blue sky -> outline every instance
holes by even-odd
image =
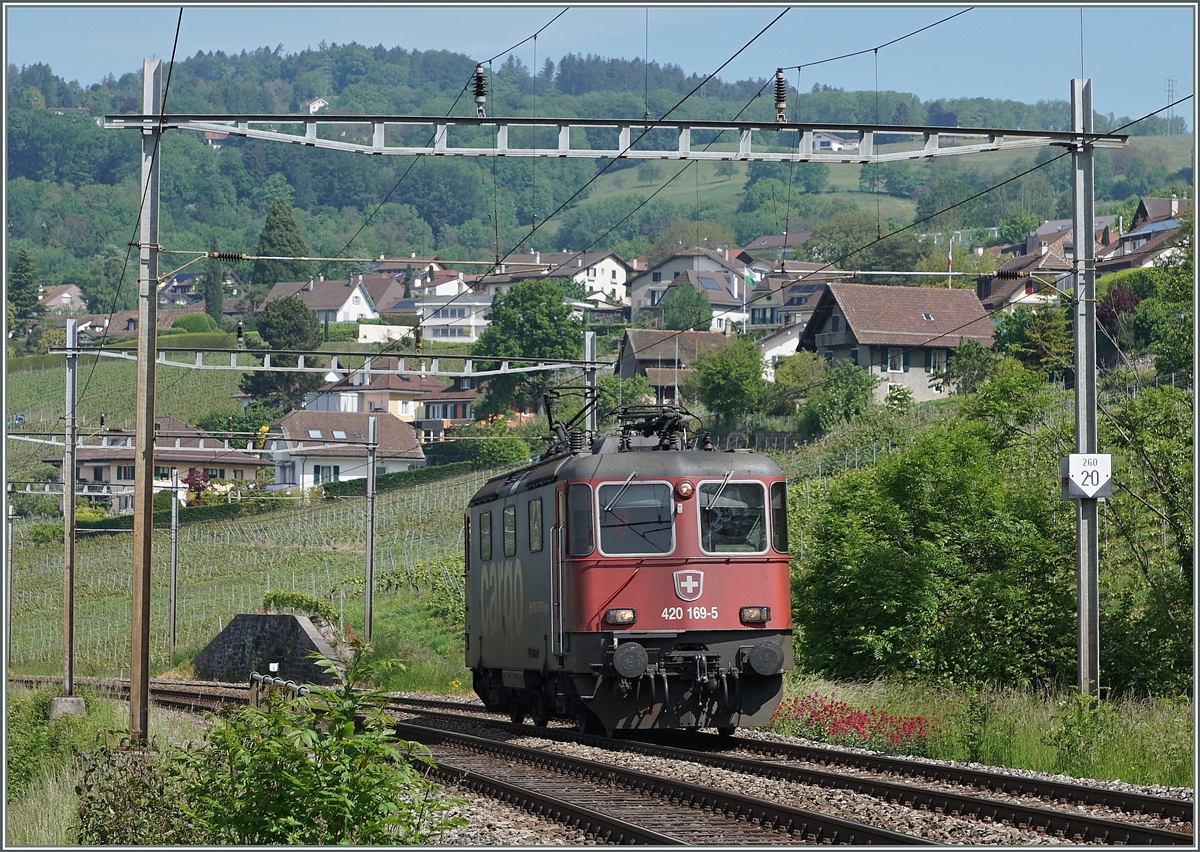
[[[769,78],[776,67],[803,65],[865,49],[866,55],[813,65],[802,70],[799,87],[807,92],[814,82],[851,90],[889,89],[916,94],[923,100],[977,96],[1030,102],[1068,99],[1073,76],[1091,77],[1096,110],[1136,118],[1165,106],[1170,79],[1177,99],[1194,91],[1196,11],[1192,4],[1139,4],[1079,7],[1060,4],[1014,7],[993,5],[795,6],[719,74],[725,80]],[[529,66],[570,53],[635,58],[680,65],[687,73],[710,74],[786,8],[778,5],[569,6],[528,4],[520,6],[263,6],[211,5],[184,7],[177,59],[203,51],[237,52],[281,44],[287,54],[326,42],[452,50],[484,62],[529,37],[565,9],[569,10],[532,40],[512,52]],[[61,77],[89,86],[106,76],[139,70],[142,58],[170,59],[180,6],[32,5],[6,5],[6,64],[46,63]],[[889,46],[882,45],[965,10],[963,14]],[[1173,109],[1194,127],[1191,99]]]

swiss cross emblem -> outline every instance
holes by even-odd
[[[703,572],[696,570],[684,570],[673,572],[675,592],[680,599],[688,602],[697,600],[702,594],[704,577]]]

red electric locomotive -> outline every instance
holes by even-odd
[[[597,438],[560,428],[561,442],[534,464],[489,480],[471,499],[466,516],[466,660],[476,692],[491,709],[507,710],[516,722],[529,716],[540,726],[553,717],[575,719],[581,729],[657,729],[713,727],[726,734],[741,726],[766,725],[781,696],[783,674],[793,661],[785,480],[772,460],[746,451],[717,452],[705,437],[688,441],[684,411],[668,405],[623,408],[620,434]]]

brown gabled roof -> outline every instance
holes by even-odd
[[[291,412],[272,424],[272,431],[285,440],[289,453],[294,456],[333,457],[367,457],[368,419],[373,416],[376,420],[377,459],[396,458],[423,459],[424,455],[412,425],[389,414],[371,414],[367,412],[333,412],[298,410]],[[320,437],[310,436],[309,430],[320,430]]]
[[[726,272],[710,272],[687,269],[671,282],[667,289],[687,283],[705,296],[712,307],[728,308],[740,306],[743,302],[742,291],[745,285],[742,275]],[[749,302],[749,293],[745,297]],[[739,295],[734,295],[735,288]]]
[[[336,311],[344,306],[357,287],[357,278],[348,280],[335,279],[317,280],[309,282],[279,282],[271,289],[264,302],[295,295],[299,297],[311,311]]]
[[[367,384],[353,384],[355,377],[352,373],[339,381],[327,385],[318,392],[322,393],[383,391],[405,391],[416,394],[425,394],[438,393],[448,386],[439,380],[424,375],[393,372],[370,374]],[[393,366],[373,364],[373,368],[396,369],[396,359],[388,359]]]
[[[648,382],[653,387],[674,387],[681,386],[689,376],[696,372],[694,368],[684,367],[677,369],[670,367],[645,367],[644,372]]]
[[[815,336],[835,302],[846,319],[848,329],[859,344],[881,346],[955,346],[960,338],[975,340],[989,348],[993,343],[994,326],[973,290],[841,283],[829,283],[818,304],[814,316],[803,333],[802,341],[813,349]]]
[[[679,331],[644,329],[627,329],[623,349],[627,344],[629,353],[639,362],[649,362],[674,364],[677,352],[679,360],[682,364],[693,364],[699,356],[722,348],[726,340],[725,336],[717,332],[705,331]]]

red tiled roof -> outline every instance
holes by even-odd
[[[294,456],[335,457],[367,457],[368,417],[376,417],[377,459],[396,458],[423,459],[424,455],[412,425],[389,414],[372,414],[365,412],[333,412],[298,410],[289,413],[273,424],[273,430],[287,442],[289,452]],[[309,430],[320,430],[321,438],[310,437]],[[334,430],[346,433],[346,438],[335,437]]]
[[[926,345],[955,345],[959,338],[972,339],[986,346],[992,346],[994,327],[973,290],[839,283],[830,283],[817,310],[829,299],[835,300],[845,317],[848,328],[860,344],[917,346]],[[812,333],[817,331],[810,322]]]

